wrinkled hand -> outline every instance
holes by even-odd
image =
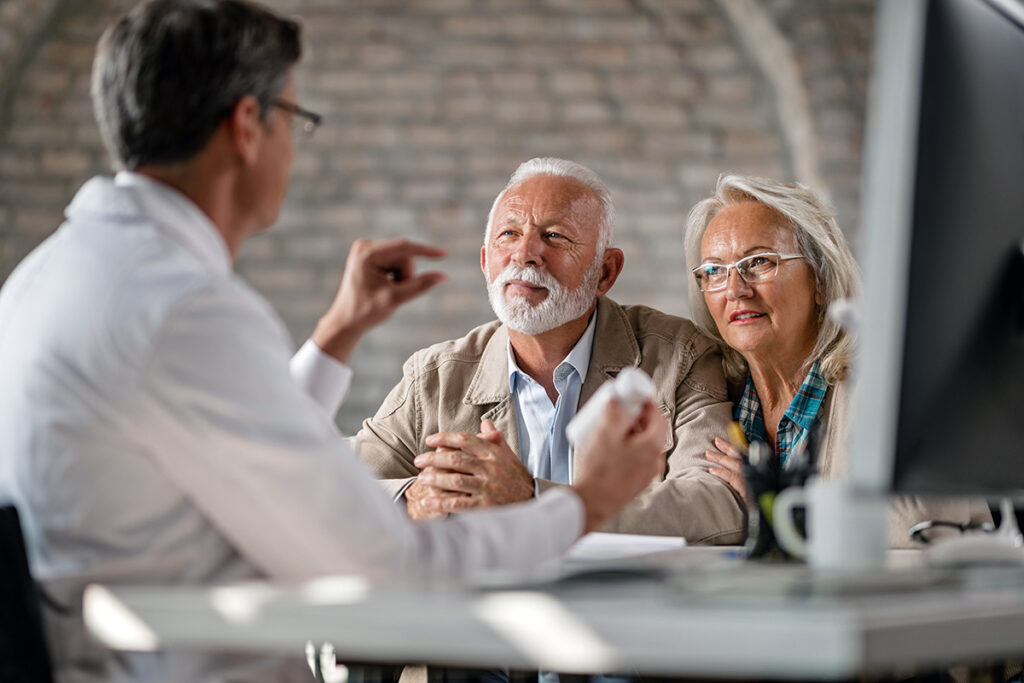
[[[727,439],[716,437],[713,444],[720,450],[705,450],[705,457],[717,466],[709,467],[709,472],[727,483],[749,504],[749,490],[743,472],[744,459],[740,450]]]
[[[407,512],[410,518],[417,521],[445,516],[454,506],[448,499],[461,497],[465,497],[464,493],[441,489],[425,484],[418,477],[404,492]],[[424,469],[422,474],[428,472],[437,472],[436,468],[430,467]]]
[[[616,399],[606,405],[599,427],[581,447],[576,456],[580,461],[579,474],[573,488],[582,500],[585,508],[585,531],[594,531],[618,512],[656,477],[664,473],[665,461],[663,449],[669,427],[667,420],[649,400],[635,419],[631,419]]]
[[[445,279],[441,272],[431,272],[415,275],[414,260],[419,257],[439,258],[447,254],[444,250],[400,239],[373,241],[359,239],[354,242],[349,253],[339,289],[333,302],[318,324],[312,336],[313,341],[325,352],[344,362],[365,332],[388,319],[400,305],[422,294]]]
[[[406,492],[408,512],[414,519],[460,511],[472,508],[509,504],[530,499],[534,494],[534,485],[532,476],[507,444],[502,433],[495,428],[489,419],[481,422],[481,432],[476,435],[460,432],[445,432],[427,436],[426,443],[436,449],[417,456],[413,463],[422,469],[416,481]]]

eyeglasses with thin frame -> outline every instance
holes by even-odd
[[[301,130],[304,136],[308,137],[312,136],[322,122],[323,118],[321,115],[301,107],[294,103],[278,99],[271,104],[294,115],[301,119]]]
[[[987,522],[977,523],[968,523],[939,520],[928,520],[914,525],[909,530],[910,537],[913,541],[924,544],[928,544],[942,535],[940,529],[952,529],[964,533],[972,532],[997,533],[995,525]]]
[[[764,282],[772,279],[777,275],[781,261],[807,258],[801,254],[786,254],[775,252],[762,252],[745,257],[733,263],[722,263],[706,262],[692,269],[691,273],[695,276],[700,292],[712,292],[722,290],[727,286],[730,269],[735,268],[740,277],[748,284]]]

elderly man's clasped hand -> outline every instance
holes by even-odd
[[[533,477],[512,451],[501,432],[496,429],[491,421],[486,419],[481,422],[481,432],[475,435],[462,432],[444,432],[427,436],[426,443],[436,449],[416,456],[414,464],[422,470],[416,481],[405,492],[408,511],[413,520],[439,516],[466,509],[512,503],[531,499],[534,494]]]
[[[490,420],[484,419],[479,434],[457,432],[432,434],[425,441],[435,449],[416,456],[414,463],[422,471],[405,492],[408,513],[414,519],[425,519],[474,508],[525,501],[534,496],[534,480]],[[668,432],[668,422],[649,401],[637,417],[631,418],[616,401],[610,401],[598,429],[583,445],[577,457],[582,458],[578,478],[572,487],[584,502],[587,510],[586,528],[591,531],[604,523],[628,501],[660,474],[664,466],[663,445]],[[623,479],[621,467],[611,466],[628,453],[633,465]]]

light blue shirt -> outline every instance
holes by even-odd
[[[577,412],[582,384],[588,370],[592,350],[597,314],[595,310],[584,333],[568,355],[555,369],[554,382],[559,397],[553,405],[542,385],[518,368],[510,341],[507,347],[510,391],[515,402],[520,444],[520,456],[532,476],[564,484],[571,483],[572,472],[570,447],[565,435],[565,427]]]

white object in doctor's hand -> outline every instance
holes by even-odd
[[[625,412],[632,418],[637,417],[645,401],[655,398],[655,387],[649,376],[641,369],[633,367],[626,367],[614,378],[604,383],[569,423],[566,428],[566,436],[574,448],[578,448],[596,428],[603,414],[605,405],[612,398],[618,399]]]

